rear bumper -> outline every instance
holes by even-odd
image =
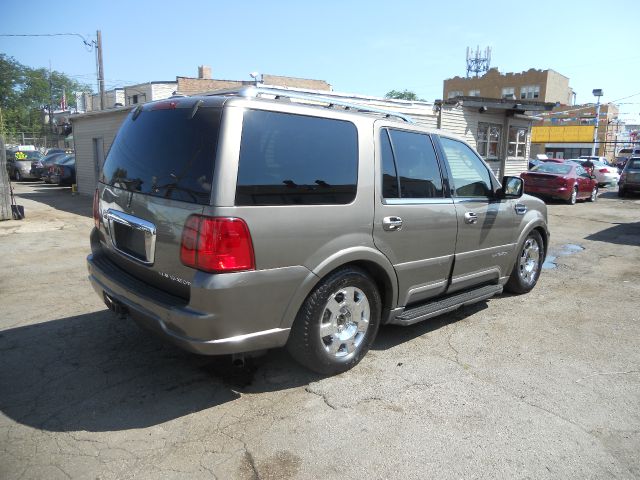
[[[614,184],[618,182],[620,177],[618,173],[614,174],[610,174],[606,174],[602,176],[598,179],[599,184]]]
[[[40,178],[29,170],[19,170],[21,176],[25,179],[38,179]]]
[[[558,198],[562,199],[567,200],[571,197],[572,192],[572,188],[568,187],[552,188],[541,186],[536,186],[526,185],[525,188],[525,193],[532,195],[549,197],[554,198]]]
[[[271,270],[218,275],[202,275],[198,272],[192,284],[190,301],[175,297],[150,286],[121,270],[101,254],[91,254],[87,259],[89,279],[94,289],[110,308],[114,305],[124,308],[128,314],[136,323],[184,349],[198,354],[219,355],[247,352],[285,346],[291,328],[282,326],[282,316],[295,289],[310,272],[302,266]]]
[[[618,184],[619,188],[628,191],[640,191],[640,182],[634,182],[636,181],[628,182],[630,181],[626,181],[624,182],[619,182]]]

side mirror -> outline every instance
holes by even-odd
[[[516,199],[522,197],[524,190],[524,181],[522,178],[513,176],[504,176],[502,182],[502,186],[497,192],[498,198],[503,199]]]

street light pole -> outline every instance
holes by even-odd
[[[600,99],[603,95],[602,89],[594,89],[592,93],[597,97],[596,112],[596,120],[594,132],[592,149],[591,156],[596,156],[596,145],[598,138],[599,119],[600,115]]]

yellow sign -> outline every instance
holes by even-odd
[[[532,132],[531,143],[589,143],[593,142],[594,126],[536,126],[532,127]]]

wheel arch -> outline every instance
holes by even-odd
[[[387,258],[380,252],[374,249],[366,247],[355,247],[338,253],[327,259],[310,273],[300,285],[292,297],[286,309],[281,322],[281,328],[291,328],[299,311],[307,297],[322,280],[337,270],[346,267],[356,267],[366,272],[375,284],[380,295],[382,304],[381,323],[384,323],[391,309],[397,304],[398,292],[398,284],[395,271]]]
[[[524,242],[524,240],[529,234],[531,232],[535,230],[540,234],[543,244],[543,263],[546,258],[550,237],[549,232],[544,221],[540,218],[537,217],[530,220],[525,226],[521,228],[521,232],[517,241],[513,261],[508,271],[510,272],[518,258],[521,246]]]

